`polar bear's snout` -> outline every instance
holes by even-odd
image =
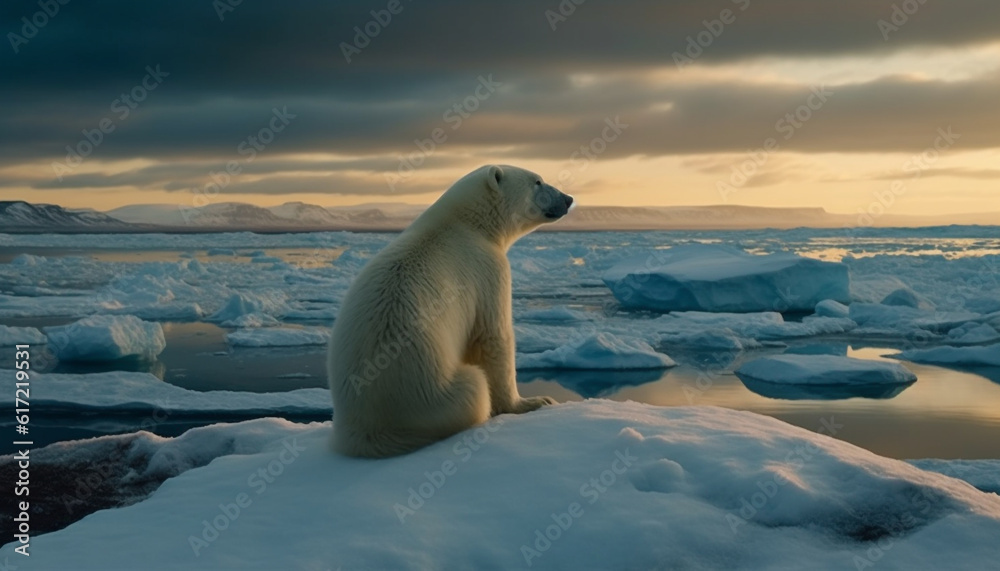
[[[570,211],[574,201],[572,196],[564,193],[549,185],[544,185],[547,196],[548,205],[543,210],[545,217],[550,220],[555,220],[564,216]]]

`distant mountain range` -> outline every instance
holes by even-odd
[[[73,229],[97,231],[120,231],[134,226],[104,213],[91,210],[68,210],[56,205],[42,204],[33,204],[23,201],[0,201],[0,232],[33,232],[66,229]]]
[[[269,208],[235,202],[217,203],[198,208],[180,206],[173,204],[138,204],[120,207],[104,213],[88,209],[68,209],[56,205],[32,204],[22,201],[0,201],[0,232],[206,232],[229,231],[291,232],[341,230],[356,231],[397,231],[404,228],[424,210],[425,206],[396,203],[382,203],[330,208],[299,202],[291,202]],[[821,208],[775,208],[723,205],[710,206],[646,207],[586,206],[577,208],[559,223],[542,229],[557,231],[660,230],[793,228],[798,227],[839,228],[859,225],[859,216],[829,213]],[[874,220],[874,225],[881,227],[933,226],[955,224],[1000,224],[1000,212],[942,217],[917,217],[886,214]]]

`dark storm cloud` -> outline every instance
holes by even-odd
[[[274,107],[297,116],[260,154],[275,156],[296,152],[331,152],[347,154],[406,154],[438,128],[448,134],[448,150],[508,146],[510,155],[564,158],[599,135],[605,118],[617,116],[630,125],[627,135],[608,147],[608,156],[743,151],[775,135],[775,122],[801,105],[808,92],[778,85],[706,84],[649,85],[637,79],[645,69],[675,66],[672,55],[728,8],[735,16],[697,59],[698,64],[716,64],[757,57],[884,53],[912,46],[960,46],[999,39],[1000,3],[984,0],[910,2],[919,7],[887,41],[876,22],[890,19],[899,0],[804,1],[776,0],[624,2],[589,0],[553,27],[546,10],[559,11],[559,3],[522,0],[502,2],[402,1],[402,11],[347,63],[342,49],[386,2],[243,2],[220,18],[210,0],[182,0],[168,3],[134,2],[68,3],[15,52],[7,42],[0,57],[0,128],[7,135],[0,143],[0,161],[7,165],[36,159],[64,160],[66,146],[77,146],[105,118],[114,127],[93,150],[92,159],[148,158],[182,164],[163,164],[164,172],[128,172],[106,181],[70,172],[43,187],[186,184],[200,176],[190,162],[239,159],[239,145],[268,125]],[[993,111],[998,78],[963,83],[919,82],[891,78],[842,88],[782,147],[808,151],[917,150],[927,145],[935,129],[954,124],[966,149],[1000,145],[1000,117]],[[478,102],[474,116],[454,130],[448,111],[475,94],[482,77],[490,77],[504,86]],[[16,0],[0,6],[0,30],[20,35],[23,21],[39,11],[37,2]],[[148,66],[159,67],[168,75],[122,118],[122,99],[146,81]],[[569,82],[568,73],[622,74],[619,82],[582,88]],[[391,161],[364,165],[361,170],[384,171],[397,167]],[[649,109],[655,102],[673,104],[669,112]]]

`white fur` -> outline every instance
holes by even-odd
[[[351,456],[384,457],[408,452],[488,420],[490,415],[527,412],[555,402],[548,397],[520,398],[515,380],[510,267],[505,252],[517,238],[565,213],[572,199],[542,182],[534,173],[511,166],[486,166],[460,179],[415,221],[364,267],[347,293],[333,329],[328,358],[328,374],[334,406],[334,449]]]

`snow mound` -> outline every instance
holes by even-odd
[[[4,347],[13,346],[21,344],[43,344],[47,343],[47,337],[39,330],[33,327],[15,327],[0,325],[0,347]]]
[[[785,252],[766,255],[752,255],[742,250],[726,246],[702,244],[675,246],[666,252],[656,251],[624,260],[605,272],[602,278],[623,307],[661,311],[709,311],[713,312],[810,311],[821,301],[830,299],[843,303],[850,302],[850,281],[847,265],[816,260]]]
[[[517,368],[522,370],[545,369],[629,370],[642,369],[661,369],[676,366],[675,362],[668,356],[657,352],[646,342],[638,339],[616,336],[609,333],[597,333],[572,343],[539,353],[517,354]]]
[[[901,352],[890,356],[899,359],[919,363],[942,365],[989,366],[1000,366],[1000,343],[996,345],[969,347],[961,347],[943,346],[925,349],[914,349]]]
[[[146,500],[127,507],[94,513],[62,530],[31,538],[32,568],[45,569],[419,569],[793,569],[805,562],[813,569],[863,568],[875,563],[879,569],[984,569],[1000,558],[1000,497],[980,492],[967,483],[875,455],[854,446],[760,415],[711,407],[666,408],[596,400],[548,407],[525,415],[504,415],[410,455],[375,461],[341,457],[328,452],[329,425],[299,433],[291,444],[276,433],[274,445],[256,454],[223,457],[169,479]],[[8,544],[0,555],[21,562]]]
[[[332,409],[329,390],[316,388],[296,390],[278,393],[259,393],[235,391],[194,391],[166,383],[149,373],[115,371],[89,374],[47,374],[33,373],[32,378],[32,404],[54,410],[98,409],[147,414],[153,411],[174,415],[236,414],[243,415],[267,414],[306,415],[329,414]],[[15,370],[0,370],[0,381],[13,386]],[[14,393],[0,394],[0,404],[14,406]]]
[[[798,354],[785,354],[755,359],[744,364],[734,372],[742,379],[747,378],[752,380],[784,384],[843,385],[863,385],[908,384],[915,382],[918,378],[913,373],[896,363],[865,360],[836,355]]]
[[[131,315],[118,316],[106,315],[95,315],[80,320],[68,325],[44,328],[49,340],[49,347],[60,361],[111,361],[127,357],[153,358],[161,353],[166,346],[163,330],[159,323],[147,322]]]
[[[319,345],[324,345],[330,341],[330,331],[326,328],[313,327],[308,328],[270,327],[268,328],[258,328],[244,329],[226,334],[226,340],[230,345],[240,347],[281,347]]]

